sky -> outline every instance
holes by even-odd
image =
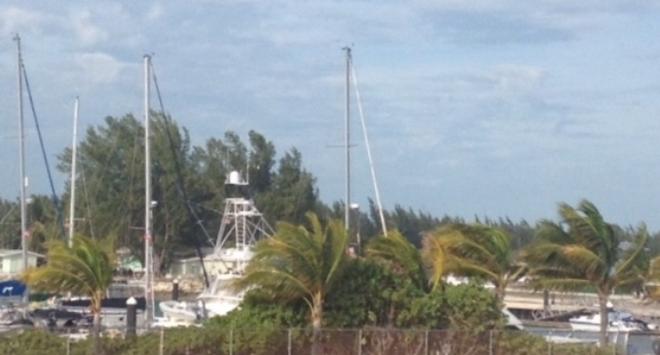
[[[343,199],[343,151],[330,146],[342,144],[344,112],[344,46],[351,46],[383,201],[387,209],[399,204],[439,215],[508,217],[532,222],[544,218],[556,219],[558,202],[576,204],[584,197],[594,202],[609,221],[625,225],[644,222],[653,230],[660,229],[660,18],[660,4],[651,1],[555,0],[522,1],[495,0],[327,1],[257,0],[135,1],[3,1],[0,10],[0,197],[15,198],[19,193],[15,34],[22,36],[23,53],[52,166],[63,148],[71,145],[74,97],[81,96],[81,129],[100,124],[105,116],[142,113],[142,56],[151,52],[167,110],[189,130],[195,145],[232,129],[245,138],[252,128],[274,142],[280,155],[292,146],[302,151],[305,167],[317,177],[321,199],[327,202]],[[363,205],[373,193],[358,117],[353,101],[353,201]],[[31,193],[48,193],[48,184],[31,115],[26,115],[28,172]],[[56,173],[56,184],[61,191],[67,176]]]

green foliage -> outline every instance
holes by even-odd
[[[226,175],[234,169],[246,176],[249,156],[249,174],[252,192],[256,195],[256,202],[270,222],[282,220],[298,223],[303,221],[304,213],[315,208],[318,201],[314,177],[302,167],[302,156],[293,148],[275,165],[275,146],[258,132],[249,131],[249,147],[244,144],[235,132],[226,132],[223,139],[211,138],[202,146],[192,146],[187,130],[159,113],[152,112],[152,186],[153,198],[159,205],[153,209],[156,269],[165,270],[176,254],[191,254],[195,244],[204,243],[197,222],[190,219],[185,204],[190,205],[212,234],[217,230],[220,220],[217,215],[217,209],[221,208],[225,195],[224,186]],[[107,117],[103,124],[88,129],[78,148],[78,163],[76,216],[84,219],[75,226],[80,233],[92,236],[115,236],[119,245],[129,247],[134,255],[142,258],[143,232],[138,227],[144,224],[144,132],[141,122],[130,114],[119,118]],[[59,170],[69,174],[71,151],[67,148],[59,157]],[[45,226],[53,225],[53,212],[48,215],[33,214]],[[177,164],[188,200],[184,199],[179,187]],[[69,200],[67,185],[63,200]],[[0,204],[0,213],[5,209]]]
[[[288,329],[262,328],[244,332],[218,325],[209,324],[201,328],[176,328],[164,330],[164,355],[200,354],[205,355],[242,354],[265,355],[287,353]],[[568,344],[549,344],[542,337],[523,332],[497,331],[492,334],[493,354],[526,355],[530,354],[605,355],[613,354],[613,348]],[[0,338],[0,353],[19,355],[39,355],[66,354],[66,339],[43,331],[27,331],[19,334],[4,334]],[[395,329],[387,329],[389,336],[382,336],[382,329],[364,329],[361,347],[364,354],[381,349],[401,350],[397,353],[417,353],[423,349],[425,330],[403,332]],[[445,332],[428,332],[430,350],[451,349],[452,353],[487,353],[491,337],[489,333]],[[160,347],[160,337],[159,330],[133,339],[111,338],[103,338],[101,351],[95,354],[130,355],[147,355],[158,354]],[[347,331],[345,335],[331,330],[322,335],[325,350],[329,353],[356,353],[357,341],[352,341],[358,330]],[[293,354],[309,353],[309,341],[310,333],[300,329],[291,329]],[[70,344],[72,355],[87,355],[92,353],[90,339]],[[249,334],[257,337],[244,337]]]
[[[446,285],[443,290],[437,289],[433,291],[426,293],[418,289],[412,292],[408,287],[407,292],[400,289],[391,293],[392,303],[398,306],[394,325],[399,328],[452,329],[469,332],[479,332],[499,327],[503,324],[502,314],[500,310],[500,305],[495,297],[480,284],[473,282],[463,285]]]
[[[233,327],[250,329],[264,325],[276,328],[303,327],[308,324],[308,319],[306,315],[306,306],[304,302],[298,301],[283,303],[273,303],[271,297],[258,289],[254,289],[247,292],[240,307],[222,317],[215,317],[209,320],[208,324],[215,326],[228,327]]]
[[[332,327],[349,328],[365,326],[375,326],[398,325],[403,323],[399,320],[400,314],[409,304],[412,300],[423,295],[423,291],[407,277],[395,274],[388,268],[372,260],[366,259],[353,259],[348,264],[342,278],[337,281],[337,286],[329,293],[326,304],[327,318],[326,324]]]
[[[284,222],[278,223],[276,235],[271,238],[260,241],[254,248],[254,255],[246,268],[244,276],[236,283],[236,287],[246,289],[255,286],[274,300],[287,302],[301,300],[309,307],[311,320],[314,327],[319,329],[322,323],[324,299],[343,272],[346,261],[346,250],[348,238],[342,223],[337,220],[330,220],[324,225],[314,213],[307,213],[308,226],[300,225],[298,226]]]
[[[649,285],[646,285],[646,290],[650,298],[654,300],[660,300],[660,283],[660,256],[657,256],[650,261],[650,264],[648,276]]]
[[[430,259],[433,265],[445,263],[445,267],[454,274],[472,277],[479,277],[492,283],[495,287],[496,295],[502,301],[508,284],[522,277],[526,269],[519,260],[511,246],[511,236],[501,229],[478,224],[452,224],[440,228],[426,236],[424,244],[426,252],[426,259]]]
[[[31,331],[14,334],[3,334],[0,337],[0,354],[22,354],[41,355],[66,354],[66,344],[63,339],[44,331]]]
[[[463,330],[482,330],[494,327],[502,323],[498,300],[480,284],[476,283],[454,286],[448,285],[443,290],[439,289],[429,292],[420,287],[407,276],[395,272],[381,263],[366,259],[353,259],[348,265],[343,278],[338,281],[338,285],[328,296],[326,304],[327,327],[352,328],[371,326],[382,326],[402,328],[420,328],[435,329],[451,327]]]
[[[611,224],[606,223],[594,205],[587,201],[582,201],[577,210],[566,204],[559,206],[563,225],[548,221],[541,222],[538,234],[539,241],[527,250],[526,257],[539,286],[563,290],[581,290],[590,286],[596,288],[600,295],[609,295],[615,287],[630,287],[642,282],[639,271],[641,266],[638,261],[643,257],[648,235],[642,226],[627,249],[622,248],[622,239]]]
[[[648,267],[648,258],[644,255],[648,237],[645,227],[640,227],[636,234],[624,249],[623,238],[613,225],[606,222],[596,207],[589,201],[583,200],[576,209],[566,204],[561,204],[559,208],[562,224],[546,221],[541,222],[538,233],[539,241],[527,250],[526,257],[531,269],[531,274],[537,287],[561,290],[582,290],[593,287],[598,293],[601,314],[606,314],[608,298],[615,288],[639,288],[645,280],[644,274]],[[600,344],[607,344],[607,317],[601,317],[600,332]]]
[[[108,240],[98,241],[81,236],[75,236],[71,248],[62,241],[52,241],[48,243],[47,265],[26,270],[22,276],[26,284],[37,291],[59,294],[64,294],[68,292],[89,297],[90,301],[90,311],[94,317],[93,333],[96,347],[99,345],[98,338],[100,330],[100,314],[103,300],[107,290],[112,281],[114,265],[114,257],[112,245]]]
[[[448,309],[450,322],[452,327],[465,330],[472,329],[478,331],[484,330],[496,327],[503,324],[502,314],[500,310],[501,305],[495,296],[486,290],[482,284],[472,281],[467,284],[446,287],[444,295]]]
[[[416,285],[419,289],[425,289],[428,283],[426,276],[425,269],[420,251],[407,239],[397,230],[392,230],[387,237],[383,236],[371,240],[367,246],[366,252],[368,257],[385,264],[396,273],[409,277]]]
[[[76,236],[73,241],[73,246],[69,247],[62,241],[49,241],[47,258],[48,262],[45,266],[29,269],[23,274],[23,279],[30,287],[38,291],[63,294],[69,292],[79,295],[89,296],[92,301],[91,311],[96,313],[100,311],[100,305],[107,289],[112,281],[114,265],[114,257],[112,245],[106,241],[100,242],[81,236]]]
[[[266,216],[272,221],[287,221],[293,223],[303,223],[305,219],[305,213],[309,211],[314,211],[316,205],[318,192],[314,186],[316,179],[302,167],[302,155],[295,148],[285,154],[283,158],[279,160],[279,167],[277,173],[272,175],[272,187],[268,190],[262,190],[264,193],[257,195],[256,201],[262,208]]]
[[[417,247],[421,247],[423,232],[430,231],[442,223],[438,218],[423,212],[415,212],[410,208],[406,209],[399,205],[395,205],[394,210],[390,212],[385,212],[385,218],[388,224],[397,229],[409,240]],[[376,207],[372,204],[371,209],[372,218],[376,221],[378,220]]]

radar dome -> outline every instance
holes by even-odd
[[[240,175],[238,171],[231,171],[229,174],[229,180],[228,178],[229,184],[237,184],[235,185],[241,184],[241,179]]]

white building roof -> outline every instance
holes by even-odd
[[[7,257],[22,256],[22,250],[20,249],[0,249],[0,257],[4,258]],[[45,255],[30,251],[28,251],[28,255],[34,257],[41,258],[45,258]]]

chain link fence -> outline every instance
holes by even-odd
[[[75,332],[50,332],[30,330],[7,332],[0,337],[0,351],[9,354],[64,354],[68,355],[91,354],[129,354],[184,355],[211,354],[244,355],[291,355],[296,354],[351,355],[499,355],[520,354],[549,355],[574,355],[581,354],[606,355],[623,354],[627,355],[644,354],[654,354],[652,342],[659,334],[611,334],[611,344],[606,347],[599,347],[592,341],[578,343],[579,337],[554,337],[558,342],[549,342],[542,336],[519,331],[493,331],[479,332],[439,330],[375,328],[349,329],[325,329],[315,332],[311,329],[270,329],[266,331],[257,329],[215,329],[207,327],[199,328],[184,328],[140,330],[137,337],[127,337],[124,329],[105,329],[100,340],[100,353],[95,351],[91,338]],[[32,348],[22,353],[21,346]]]

